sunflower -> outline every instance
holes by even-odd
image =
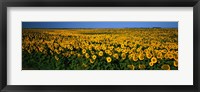
[[[146,56],[149,60],[152,56],[153,55],[149,52],[148,53],[147,51]]]
[[[58,62],[59,58],[56,56],[55,57],[55,58]]]
[[[117,59],[119,58],[119,55],[116,53],[112,56]]]
[[[73,49],[73,47],[70,47],[71,52]]]
[[[70,54],[73,55],[74,53],[74,51],[71,51]]]
[[[160,52],[164,53],[167,53],[167,50],[165,49]]]
[[[163,55],[162,57],[162,52],[158,52],[157,57],[158,59],[162,59]]]
[[[111,57],[112,53],[111,50],[110,52],[109,50],[108,55],[110,55]]]
[[[57,49],[55,49],[55,52],[58,54],[60,54],[60,51]]]
[[[83,48],[82,53],[85,54],[86,52],[85,48],[84,50]]]
[[[147,53],[150,51],[147,49],[145,49],[144,52]]]
[[[30,49],[29,51],[28,49],[28,53],[31,53]],[[53,55],[53,52],[50,51],[52,55]]]
[[[128,65],[126,66],[132,70],[136,69],[134,68],[136,67],[132,64],[133,65]]]
[[[168,55],[169,59],[173,59],[173,57],[174,57],[172,53],[169,53]]]
[[[88,53],[86,53],[85,56],[87,58],[89,58],[90,57]]]
[[[167,58],[168,60],[169,55],[167,52],[164,56],[166,60]]]
[[[98,55],[101,56],[103,56],[103,51],[100,51]]]
[[[90,45],[89,48],[89,50],[92,50],[92,45]]]
[[[106,59],[109,64],[112,60],[110,57],[107,57]]]
[[[94,55],[91,57],[95,60],[96,59],[96,55]]]
[[[153,66],[155,64],[153,62],[149,62],[149,66]]]
[[[161,69],[166,70],[170,70],[170,66],[167,64],[165,64],[161,66]]]
[[[106,55],[107,54],[110,53],[110,50],[105,50]]]
[[[125,49],[122,50],[123,53],[127,53],[127,50]]]
[[[111,50],[112,51],[114,47],[115,46],[110,46],[109,48],[108,46],[109,50]]]
[[[107,48],[104,44],[102,47],[103,50],[106,50]]]
[[[121,50],[119,47],[117,48],[116,49],[117,52],[121,52]]]
[[[77,55],[79,59],[81,57],[82,56],[78,53]]]
[[[128,56],[129,60],[131,60],[133,56],[133,54],[129,54]]]
[[[139,57],[139,60],[144,60],[144,54],[142,53],[140,53],[138,57]]]
[[[143,70],[144,69],[147,67],[143,64],[139,64],[139,69]]]
[[[126,59],[126,53],[122,53],[121,56],[123,60]]]
[[[151,60],[152,63],[157,63],[157,59],[154,57],[152,57]]]
[[[176,54],[178,53],[174,54],[173,58],[174,58],[175,61],[178,61],[178,54]]]
[[[138,57],[135,55],[134,54],[132,58],[133,60],[134,61],[138,61]]]
[[[136,52],[140,52],[141,50],[141,48],[137,48]]]
[[[91,59],[90,58],[90,63],[94,64],[93,63],[95,62]]]
[[[121,44],[121,48],[124,48],[125,47],[124,44]]]
[[[175,67],[178,67],[178,61],[174,61],[173,64]]]
[[[101,49],[97,46],[95,46],[95,50],[99,50]]]

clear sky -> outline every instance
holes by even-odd
[[[22,28],[141,28],[139,27],[147,28],[154,27],[171,28],[178,28],[178,22],[22,22]]]

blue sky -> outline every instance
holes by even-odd
[[[172,28],[178,28],[178,22],[22,22],[22,28],[137,28],[142,27],[146,28],[153,27]]]

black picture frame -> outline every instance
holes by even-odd
[[[200,69],[198,63],[199,65],[199,38],[200,32],[199,34],[200,26],[200,0],[1,0],[0,3],[0,37],[0,91],[3,92],[36,92],[34,91],[41,92],[60,92],[64,91],[73,92],[96,91],[114,91],[119,92],[123,91],[128,92],[199,92],[200,90],[199,79],[200,75],[199,70]],[[40,85],[7,85],[7,7],[70,7],[86,7],[90,6],[93,7],[193,7],[193,24],[194,22],[193,29],[194,27],[193,34],[193,64],[194,62],[193,73],[194,74],[193,83],[195,85],[183,85],[185,86],[177,85],[121,85],[117,86],[113,85],[89,85],[85,86],[81,85],[75,85],[77,86],[69,85],[64,86],[58,85],[54,85],[50,86],[46,85],[38,86]]]

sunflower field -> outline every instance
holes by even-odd
[[[25,70],[178,70],[178,29],[172,28],[111,28],[105,29],[101,28],[97,29],[91,29],[22,29],[22,69]]]

